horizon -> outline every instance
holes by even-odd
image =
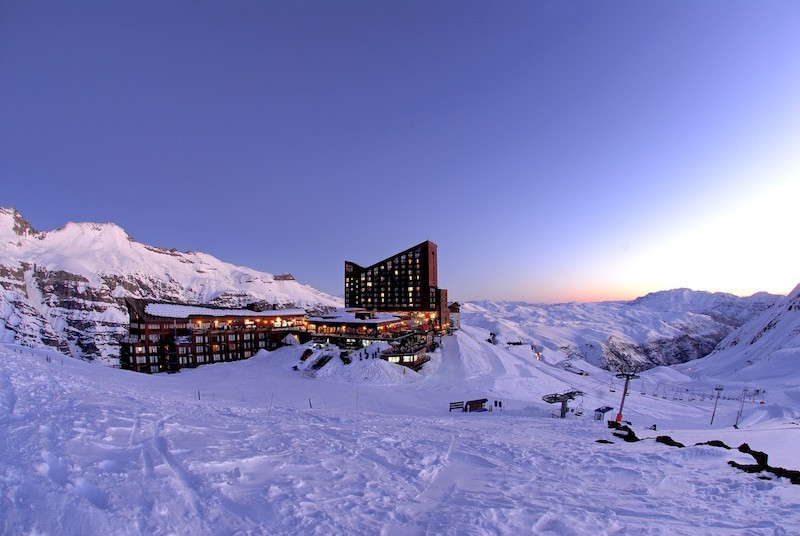
[[[244,2],[228,5],[180,1],[167,4],[6,3],[0,22],[0,206],[14,207],[38,230],[52,230],[71,222],[114,222],[140,243],[185,251],[202,251],[230,263],[272,273],[291,272],[300,281],[336,296],[343,295],[343,260],[369,265],[427,239],[439,245],[439,283],[453,301],[522,301],[530,303],[621,301],[668,289],[684,288],[746,296],[759,292],[785,295],[797,286],[800,251],[792,247],[800,185],[800,4],[793,2],[755,3],[712,1],[669,4],[547,2],[492,5],[471,1],[398,4]]]
[[[461,299],[447,300],[451,302],[467,303],[472,302],[522,303],[534,305],[556,305],[574,303],[581,303],[585,304],[592,303],[627,302],[655,293],[687,290],[691,292],[705,292],[713,294],[730,294],[742,298],[751,297],[758,294],[765,293],[778,296],[788,296],[799,284],[785,292],[771,292],[763,290],[747,294],[736,294],[731,292],[683,287],[657,289],[653,289],[636,296],[625,298],[618,298],[591,300],[576,300],[554,301],[547,302],[543,301],[529,301],[517,299],[498,300],[488,298],[465,300]],[[127,233],[125,229],[113,222],[88,222],[84,221],[68,222],[54,229],[39,229],[28,220],[23,214],[13,207],[4,207],[0,206],[0,210],[10,210],[15,211],[26,220],[37,233],[58,231],[68,224],[84,224],[115,225]],[[162,245],[143,244],[143,245],[169,250],[175,249]],[[344,294],[324,291],[335,297],[343,298]],[[194,251],[205,252],[200,250],[188,250],[181,253],[190,253]],[[277,272],[267,272],[273,275],[281,275]],[[249,266],[238,265],[246,268],[255,269]],[[304,281],[299,280],[300,284],[308,284]],[[217,259],[223,262],[230,262],[223,259]]]

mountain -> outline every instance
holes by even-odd
[[[13,342],[35,347],[53,347],[76,357],[115,362],[119,349],[119,338],[126,332],[128,316],[120,298],[135,297],[236,307],[255,302],[311,308],[341,306],[340,299],[298,282],[290,274],[274,275],[227,263],[201,252],[182,252],[149,246],[135,241],[122,228],[110,223],[69,223],[57,230],[38,232],[14,209],[0,208],[0,342]]]
[[[740,382],[745,381],[749,382],[768,379],[797,386],[797,369],[800,362],[800,284],[791,293],[732,332],[707,356],[692,364],[692,376],[706,376]]]
[[[521,342],[539,347],[543,353],[543,358],[552,362],[576,358],[610,370],[633,368],[642,369],[691,361],[709,354],[732,331],[771,306],[783,297],[762,293],[747,297],[739,297],[729,294],[676,289],[652,293],[628,302],[575,303],[557,304],[532,304],[513,302],[468,302],[462,305],[461,315],[463,324],[479,327],[495,334],[499,344]]]

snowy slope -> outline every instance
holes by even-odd
[[[779,384],[794,384],[797,373],[800,368],[800,284],[789,295],[745,324],[725,338],[711,354],[691,365],[694,376],[706,375],[738,382],[749,380],[770,380]],[[795,394],[800,402],[800,390]]]
[[[796,452],[798,404],[767,381],[770,405],[783,415],[757,421],[761,400],[745,402],[742,428],[731,428],[741,402],[722,398],[711,427],[712,400],[662,398],[640,393],[637,380],[625,404],[625,415],[643,442],[625,444],[592,418],[592,409],[605,404],[618,408],[620,392],[609,391],[612,374],[583,362],[587,375],[578,375],[554,363],[536,360],[529,347],[493,345],[485,341],[488,330],[466,324],[458,334],[442,338],[442,346],[419,374],[362,355],[347,366],[335,358],[315,374],[298,360],[305,347],[288,347],[244,361],[210,365],[172,375],[143,375],[66,359],[51,351],[0,346],[0,422],[5,431],[0,446],[0,476],[4,490],[0,508],[0,533],[383,534],[789,534],[800,525],[800,493],[787,479],[761,479],[728,466],[728,461],[753,464],[753,459],[737,451],[693,444],[717,439],[735,447],[745,442],[770,454],[770,464],[800,470]],[[659,366],[642,374],[648,387],[660,382],[710,391],[716,382]],[[542,395],[574,388],[587,393],[570,405],[577,410],[564,420],[550,418],[554,407],[541,402]],[[502,401],[506,411],[472,414],[448,412],[449,401],[483,398]],[[656,434],[666,434],[688,445],[683,450],[654,442]],[[657,422],[658,433],[646,428]]]
[[[572,303],[550,305],[513,302],[469,302],[462,304],[461,315],[464,322],[496,333],[499,344],[522,342],[543,348],[545,360],[556,361],[571,358],[579,358],[598,366],[615,370],[634,367],[640,369],[689,361],[707,355],[731,331],[773,304],[782,297],[762,293],[742,299],[729,294],[701,292],[679,289],[654,293],[630,302]]]
[[[117,299],[127,296],[195,303],[210,303],[234,307],[257,301],[297,307],[341,306],[341,300],[298,282],[289,276],[276,277],[271,274],[227,263],[201,252],[181,252],[148,246],[135,241],[115,224],[70,223],[55,231],[36,232],[14,209],[0,209],[0,341],[18,342],[32,346],[53,346],[79,357],[100,357],[112,360],[118,355],[117,339],[125,330],[128,315]]]

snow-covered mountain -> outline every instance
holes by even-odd
[[[289,273],[278,276],[227,263],[201,252],[183,252],[148,246],[135,241],[122,229],[115,224],[69,223],[58,230],[38,232],[14,209],[0,208],[0,342],[14,342],[36,347],[53,347],[77,357],[100,358],[113,362],[118,355],[118,339],[125,333],[128,316],[119,299],[127,296],[229,306],[240,306],[254,302],[311,308],[341,306],[340,299],[298,282]]]
[[[769,379],[795,382],[800,361],[800,284],[787,297],[779,301],[728,335],[713,352],[700,361],[692,364],[692,375],[708,376],[736,381]]]
[[[543,353],[543,358],[551,362],[574,358],[582,359],[597,366],[613,370],[628,368],[646,369],[655,366],[687,362],[707,355],[732,331],[783,298],[762,292],[746,298],[727,294],[678,289],[652,293],[629,302],[574,303],[558,304],[532,304],[513,302],[468,302],[461,306],[462,323],[483,328],[495,333],[498,344],[521,342],[537,346]]]

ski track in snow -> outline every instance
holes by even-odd
[[[611,399],[601,378],[579,376],[528,357],[521,348],[506,349],[483,342],[480,330],[469,330],[444,339],[429,368],[416,382],[391,385],[350,384],[309,377],[291,369],[302,349],[288,348],[237,363],[211,365],[175,375],[144,375],[98,366],[27,348],[0,347],[0,527],[2,534],[31,533],[64,534],[514,534],[797,534],[800,526],[800,489],[784,479],[764,480],[729,467],[728,460],[752,464],[750,456],[709,446],[671,448],[651,440],[657,433],[637,427],[638,436],[652,438],[632,445],[613,438],[603,423],[586,418],[552,419],[541,395],[582,381],[590,405]],[[675,407],[699,421],[707,419],[710,409],[633,393],[628,406],[644,405],[641,419],[675,419]],[[468,414],[447,412],[447,401],[467,399],[472,393],[505,398],[509,411]],[[782,422],[746,437],[763,450],[797,436],[797,430]],[[718,431],[699,427],[675,431],[699,440],[716,439]],[[738,401],[721,402],[717,418],[725,420],[738,410]],[[597,444],[596,439],[613,439],[614,444]]]

